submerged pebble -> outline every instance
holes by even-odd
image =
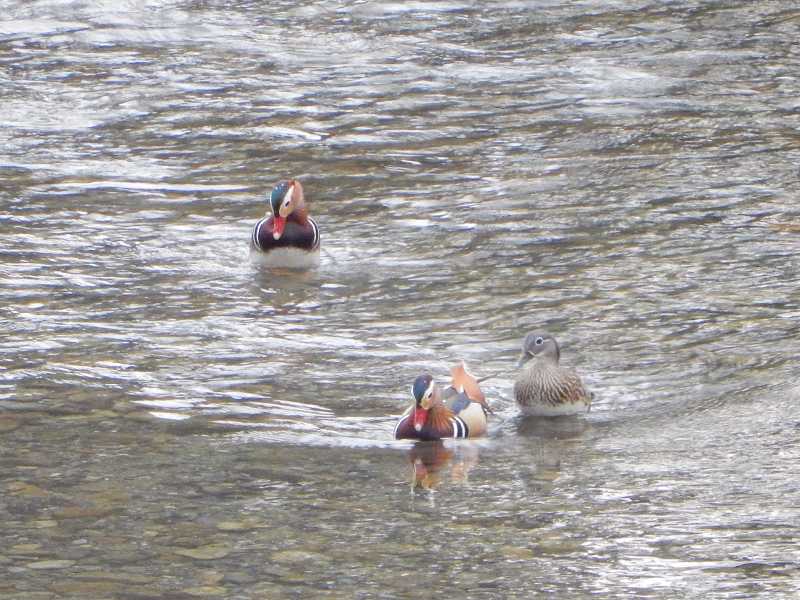
[[[26,568],[38,570],[61,569],[70,567],[77,563],[72,560],[46,560],[42,561],[36,561],[31,563],[27,563]]]
[[[4,416],[0,416],[0,433],[7,433],[15,430],[20,427],[20,423],[18,420],[11,417]]]
[[[209,545],[193,548],[175,548],[171,551],[177,555],[200,560],[213,560],[226,557],[233,550],[228,544],[209,544]]]

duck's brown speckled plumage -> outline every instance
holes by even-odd
[[[526,406],[533,403],[538,403],[556,407],[566,402],[584,402],[588,407],[591,401],[591,396],[584,386],[579,376],[574,371],[542,362],[538,362],[525,369],[515,382],[514,389],[515,396],[520,404]]]
[[[523,414],[543,416],[551,416],[577,414],[588,411],[591,405],[592,395],[586,388],[575,371],[559,365],[560,351],[554,337],[545,333],[532,333],[527,336],[523,345],[523,355],[521,361],[525,365],[517,376],[514,387],[515,398]]]

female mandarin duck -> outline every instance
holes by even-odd
[[[429,374],[419,375],[411,386],[414,402],[401,417],[394,430],[395,439],[438,440],[445,438],[472,438],[484,435],[487,429],[487,414],[489,410],[485,397],[479,387],[477,379],[466,371],[466,367],[463,362],[451,369],[452,381],[451,385],[444,389],[436,383]]]
[[[319,265],[320,236],[317,224],[308,215],[302,185],[297,179],[279,182],[273,189],[270,196],[270,212],[256,223],[252,233],[252,246],[263,254],[263,262],[269,266],[292,268],[310,268]]]
[[[558,344],[553,336],[544,332],[528,333],[523,342],[522,354],[518,366],[524,366],[516,378],[514,389],[515,398],[524,415],[549,416],[572,415],[587,412],[590,407],[593,394],[587,391],[577,373],[573,370],[559,366],[560,352]]]

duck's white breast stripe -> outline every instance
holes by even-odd
[[[453,431],[454,429],[453,438],[462,438],[466,437],[467,433],[467,429],[465,424],[461,418],[457,417],[453,417]]]
[[[267,219],[260,219],[254,228],[252,238],[254,244],[258,249],[263,250],[258,240],[260,233],[260,229]]]
[[[310,218],[308,219],[312,226],[314,235],[312,246],[313,250],[319,243],[320,239],[318,226],[313,219]]]

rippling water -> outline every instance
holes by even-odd
[[[784,1],[690,1],[311,2],[62,1],[5,2],[0,13],[0,442],[0,598],[395,598],[458,593],[468,598],[607,597],[793,598],[800,592],[797,346],[800,317],[797,185],[800,160],[799,9]],[[480,376],[498,374],[483,385],[496,410],[487,440],[460,444],[416,446],[390,441],[394,418],[406,405],[410,382],[423,369],[442,377],[460,357]],[[561,340],[563,362],[577,368],[597,395],[587,419],[522,421],[512,399],[513,366],[524,331],[547,327]],[[265,194],[278,179],[300,176],[323,234],[322,266],[309,273],[268,271],[249,256],[250,227],[266,209]]]

